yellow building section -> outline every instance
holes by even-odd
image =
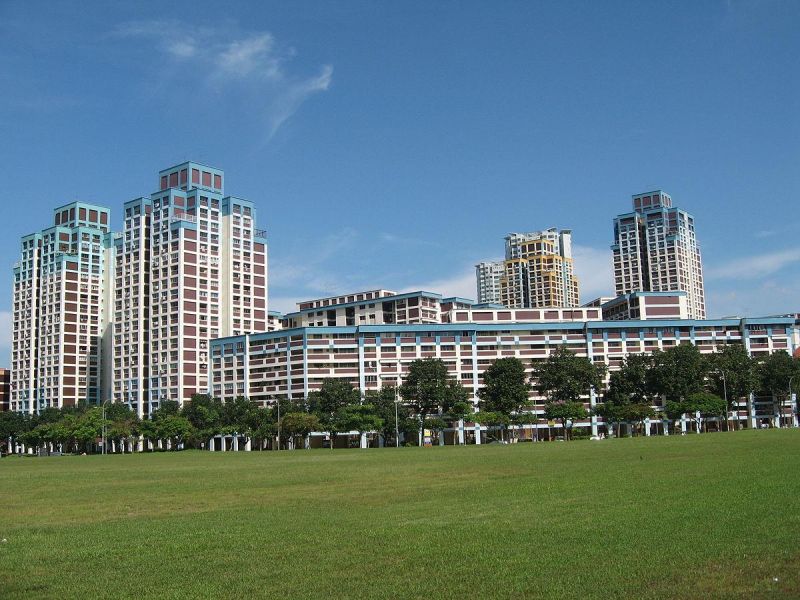
[[[505,272],[499,277],[500,294],[503,304],[513,308],[530,307],[534,308],[560,306],[571,307],[579,306],[579,289],[578,282],[573,273],[573,260],[554,253],[554,244],[546,240],[538,240],[523,245],[523,257],[505,260]]]

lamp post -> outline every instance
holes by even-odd
[[[102,427],[101,431],[102,439],[102,455],[106,455],[106,402],[104,401],[102,405]]]
[[[726,421],[726,426],[730,432],[729,423],[728,416],[729,416],[727,391],[726,378],[724,372],[720,370],[717,370],[721,376],[723,381],[724,399],[725,403]]]
[[[788,399],[790,403],[790,407],[793,412],[794,412],[795,416],[795,418],[797,417],[797,413],[796,406],[792,404],[792,382],[794,378],[794,375],[793,375],[789,377],[788,395]]]
[[[398,388],[399,387],[395,386],[395,398],[394,402],[395,406],[395,428],[396,438],[395,436],[396,444],[396,448],[399,448],[399,408]]]

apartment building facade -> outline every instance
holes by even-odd
[[[692,215],[672,206],[672,197],[660,190],[634,195],[632,199],[633,211],[619,215],[614,220],[614,242],[611,248],[613,252],[615,287],[618,296],[638,291],[653,292],[685,291],[689,318],[704,319],[706,315],[703,274],[701,256]]]
[[[557,347],[566,347],[578,354],[616,370],[628,354],[663,350],[681,343],[693,343],[704,353],[714,352],[727,344],[743,344],[750,354],[758,355],[780,350],[794,352],[800,343],[797,321],[791,318],[700,320],[668,319],[612,321],[604,320],[600,307],[545,309],[541,310],[473,307],[446,310],[440,323],[300,327],[218,339],[211,342],[211,394],[226,400],[242,395],[266,405],[282,397],[301,401],[327,378],[338,378],[349,382],[364,392],[400,384],[412,361],[422,358],[441,358],[453,377],[462,383],[475,403],[485,369],[497,358],[516,357],[523,361],[530,374],[535,361],[545,360]],[[772,410],[772,402],[742,406],[737,416],[741,420],[751,420]],[[537,417],[536,427],[548,427],[543,415],[545,400],[532,390],[531,397]],[[596,431],[598,422],[594,417],[580,424]],[[594,406],[597,400],[594,393],[584,399],[588,409]]]
[[[476,278],[477,284],[476,289],[478,302],[483,303],[501,303],[502,299],[501,286],[501,279],[505,271],[505,265],[504,261],[484,261],[475,265],[476,271]]]
[[[12,356],[12,409],[33,412],[49,406],[69,406],[83,399],[93,404],[105,400],[128,403],[141,418],[147,416],[165,400],[184,401],[208,388],[209,342],[213,338],[267,330],[267,249],[265,232],[256,228],[256,210],[253,202],[224,194],[224,171],[188,161],[158,172],[158,192],[124,203],[122,232],[109,233],[109,209],[77,203],[56,209],[55,227],[22,238],[22,258],[15,269],[14,338]]]
[[[6,411],[10,410],[11,383],[11,370],[6,368],[0,368],[0,412]]]
[[[352,326],[374,324],[398,324],[439,323],[441,318],[441,295],[427,292],[415,292],[399,294],[388,290],[380,289],[365,291],[347,295],[310,300],[298,303],[298,311],[284,315],[280,319],[282,328],[334,326]]]
[[[509,234],[505,239],[505,260],[497,262],[485,261],[476,265],[476,274],[478,301],[482,303],[498,303],[510,308],[579,307],[579,284],[574,272],[571,231],[552,228],[543,231]]]
[[[102,399],[102,372],[103,336],[110,317],[106,302],[109,283],[108,274],[111,252],[110,213],[107,208],[81,202],[74,202],[55,209],[52,226],[21,238],[21,258],[14,268],[13,314],[10,410],[31,413],[50,407],[74,406],[81,400],[96,403]]]
[[[208,387],[209,341],[217,337],[267,329],[267,251],[265,233],[256,228],[256,209],[251,201],[224,195],[224,171],[191,161],[159,171],[159,190],[146,199],[132,201],[125,206],[125,245],[130,235],[132,245],[123,247],[123,264],[139,262],[138,270],[147,274],[146,278],[132,279],[131,284],[139,287],[127,290],[127,276],[119,284],[116,301],[128,302],[127,293],[137,297],[138,314],[143,317],[144,333],[127,336],[135,327],[127,317],[135,316],[130,312],[114,324],[114,377],[113,401],[129,403],[141,417],[149,414],[165,400],[185,401]]]

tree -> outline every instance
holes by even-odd
[[[611,373],[609,379],[609,386],[604,397],[604,401],[595,408],[595,413],[603,418],[606,423],[617,426],[617,437],[621,423],[637,422],[644,426],[646,419],[654,417],[656,412],[651,407],[650,393],[647,383],[647,375],[652,363],[651,355],[642,354],[630,354],[625,359],[619,370]]]
[[[567,421],[585,418],[587,414],[583,406],[581,397],[600,387],[606,372],[605,364],[594,364],[588,357],[580,357],[561,345],[545,360],[534,364],[532,379],[539,393],[547,397],[549,401],[545,407],[545,416],[550,420],[561,420],[564,430],[565,439],[567,439]]]
[[[524,365],[519,359],[510,357],[495,360],[483,373],[484,386],[478,391],[478,396],[481,400],[479,405],[482,412],[486,411],[505,416],[499,420],[495,419],[495,423],[501,427],[501,439],[504,439],[503,432],[510,422],[513,415],[518,413],[530,405],[529,392],[533,387],[528,383]]]
[[[323,382],[319,390],[312,392],[308,395],[308,406],[310,412],[317,415],[321,424],[328,432],[330,436],[330,448],[334,449],[336,436],[340,430],[337,415],[342,408],[360,403],[360,394],[358,389],[348,382],[339,379],[327,378]]]
[[[486,411],[482,410],[479,412],[474,414],[474,418],[476,423],[484,424],[490,427],[498,428],[500,431],[500,440],[505,442],[504,431],[512,421],[511,416],[504,412],[496,411]]]
[[[413,409],[418,420],[419,434],[421,440],[424,423],[428,415],[434,414],[439,415],[445,412],[458,402],[462,402],[468,397],[463,387],[452,379],[444,362],[440,359],[428,358],[414,360],[409,366],[408,374],[400,388],[400,392],[405,402]]]
[[[750,394],[755,392],[759,385],[756,360],[749,356],[743,344],[727,344],[719,351],[706,357],[708,365],[708,380],[712,392],[728,401],[725,412],[726,427],[730,429],[727,413],[734,408],[742,398],[748,398]]]
[[[156,419],[155,418],[156,434],[159,439],[168,441],[173,450],[178,450],[180,445],[193,436],[194,430],[190,422],[184,417],[174,414],[169,414]]]
[[[290,440],[297,436],[301,436],[304,438],[314,431],[318,430],[320,426],[319,418],[315,415],[303,412],[291,412],[281,418],[281,430]]]
[[[185,403],[181,410],[181,415],[188,419],[194,428],[196,437],[195,444],[196,447],[221,433],[222,429],[222,418],[223,406],[220,400],[209,395],[203,394],[194,394],[191,398],[190,402]]]
[[[93,443],[102,436],[103,426],[108,424],[108,421],[103,419],[103,411],[101,407],[96,406],[87,410],[77,418],[73,431],[73,436],[77,444],[83,448],[87,452],[91,451]]]
[[[549,402],[545,406],[545,415],[548,420],[561,420],[565,441],[570,439],[568,428],[568,424],[577,420],[585,418],[588,414],[584,407],[583,403],[578,401],[570,401],[558,400]]]
[[[221,419],[221,426],[222,432],[228,435],[243,436],[248,442],[252,435],[249,424],[251,412],[257,409],[257,405],[241,395],[222,404]]]
[[[0,450],[4,447],[6,452],[11,452],[22,434],[31,427],[30,416],[13,411],[0,412]]]
[[[457,425],[462,433],[461,434],[463,437],[463,430],[464,422],[468,420],[474,420],[474,407],[472,403],[467,400],[455,401],[448,411],[449,416]]]
[[[140,431],[145,438],[151,441],[161,440],[169,443],[173,450],[177,450],[180,445],[185,443],[195,435],[195,430],[190,421],[185,417],[180,415],[180,409],[178,401],[163,401],[158,409],[153,412],[150,420],[143,421],[140,425]]]
[[[726,404],[724,399],[709,392],[703,391],[691,394],[683,404],[684,412],[688,412],[692,413],[696,423],[696,430],[698,434],[704,423],[703,419],[713,416],[723,416],[726,410]],[[698,419],[696,414],[700,414]]]
[[[790,378],[794,389],[800,388],[800,360],[792,358],[786,351],[781,350],[768,355],[759,362],[756,368],[759,391],[772,395],[775,415],[780,415],[780,407],[786,400],[790,399],[789,390]]]
[[[684,343],[670,348],[665,351],[653,351],[652,356],[652,365],[647,374],[647,387],[652,393],[664,397],[666,401],[681,402],[687,399],[691,394],[702,391],[709,364],[704,359],[697,347],[692,344]]]
[[[376,416],[381,419],[381,426],[379,430],[384,439],[384,443],[390,439],[395,441],[398,446],[400,440],[395,440],[397,433],[408,434],[417,431],[417,423],[410,416],[410,411],[408,407],[399,401],[397,388],[393,386],[387,386],[375,391],[371,390],[366,393],[365,403],[373,405]]]
[[[351,404],[340,409],[337,413],[336,418],[338,431],[357,431],[360,437],[366,432],[380,430],[383,423],[381,418],[377,416],[375,406],[371,404]]]
[[[248,428],[251,433],[253,439],[259,442],[259,448],[263,448],[265,440],[274,438],[277,430],[277,426],[273,412],[271,407],[258,407],[249,413],[248,418]]]
[[[120,445],[124,449],[121,442],[126,442],[131,438],[138,434],[140,422],[137,415],[130,408],[127,404],[121,403],[111,403],[106,409],[106,417],[107,421],[106,438]]]

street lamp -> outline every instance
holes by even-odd
[[[726,426],[730,431],[728,416],[729,416],[727,391],[726,378],[724,373],[721,369],[716,371],[721,375],[723,382],[724,398],[725,404],[726,422]]]
[[[396,443],[396,447],[399,448],[399,416],[398,411],[399,403],[398,392],[398,388],[399,387],[395,386],[395,398],[394,402],[395,406],[395,417]]]

